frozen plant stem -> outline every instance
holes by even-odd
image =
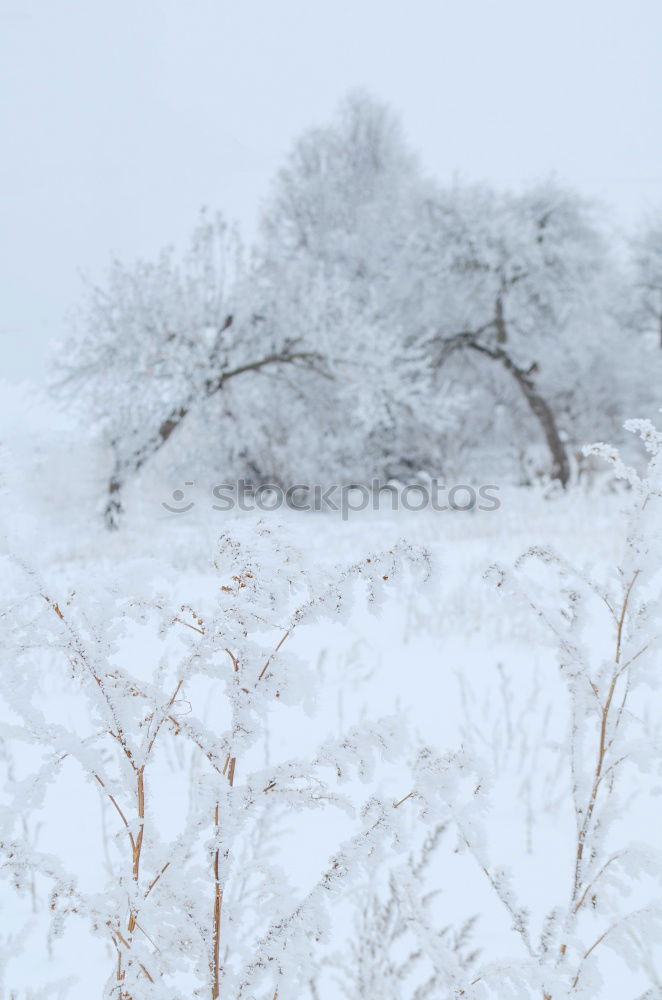
[[[581,865],[586,838],[590,827],[600,785],[603,776],[606,753],[608,749],[607,732],[609,717],[618,680],[623,672],[621,667],[622,633],[631,593],[640,571],[636,570],[633,575],[626,590],[617,625],[616,647],[614,656],[615,668],[612,675],[605,702],[601,710],[598,752],[595,772],[588,805],[578,838],[573,895],[573,904],[576,903],[581,886]],[[585,898],[585,893],[580,900],[579,907]]]
[[[213,868],[214,876],[214,894],[211,975],[212,985],[211,994],[212,1000],[217,1000],[220,996],[220,953],[223,892],[220,875],[220,851],[217,845],[214,852]],[[288,629],[281,638],[274,650],[264,664],[257,678],[258,684],[264,677],[274,657],[279,651],[292,630]],[[236,757],[228,754],[222,772],[227,778],[230,787],[234,787],[234,782],[236,763]],[[233,673],[235,677],[239,672],[239,661],[237,657],[230,649],[226,648],[227,653],[232,663]],[[215,802],[214,821],[215,832],[217,837],[220,829],[219,803]],[[278,988],[274,996],[278,996]]]
[[[131,834],[132,854],[132,875],[136,896],[139,884],[140,862],[144,833],[145,806],[144,785],[144,766],[136,769],[136,794],[137,812],[139,823],[138,832],[135,838]],[[137,908],[131,905],[127,926],[129,947],[137,922]],[[118,980],[124,980],[124,973],[122,969],[120,951],[118,963]],[[147,977],[151,980],[151,976],[146,972]]]
[[[214,855],[214,896],[213,919],[213,945],[212,972],[212,1000],[217,1000],[220,995],[220,948],[221,930],[222,888],[220,878],[220,849],[216,847]],[[236,762],[236,758],[228,756],[224,770],[227,776],[230,787],[233,787]],[[217,836],[219,829],[219,806],[218,801],[215,806],[214,823]]]
[[[145,830],[145,768],[160,731],[184,682],[180,680],[164,708],[157,716],[153,731],[147,739],[141,765],[137,763],[105,685],[104,678],[86,653],[78,635],[69,623],[58,604],[44,594],[44,598],[58,619],[63,622],[73,642],[71,659],[72,665],[81,664],[97,686],[110,710],[116,726],[107,732],[116,741],[127,760],[135,778],[134,794],[137,820],[137,832],[132,830],[125,814],[114,795],[107,790],[105,783],[98,773],[94,776],[118,814],[126,830],[131,849],[131,878],[133,889],[125,935],[121,932],[118,926],[111,928],[111,936],[117,953],[116,978],[120,1000],[132,1000],[131,993],[121,987],[126,978],[126,970],[123,960],[123,953],[131,950],[134,932],[138,929],[140,869]],[[143,895],[144,902],[170,863],[166,863],[151,881]],[[138,962],[139,968],[150,983],[154,983],[154,978],[142,962]]]

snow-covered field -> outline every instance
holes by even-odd
[[[231,872],[224,893],[220,964],[220,997],[312,998],[591,997],[618,1000],[660,996],[658,846],[661,815],[655,663],[646,652],[649,687],[618,688],[619,720],[608,715],[603,735],[591,696],[604,709],[615,658],[611,614],[585,581],[604,581],[612,602],[623,596],[626,491],[599,483],[548,497],[542,489],[502,488],[498,511],[354,514],[221,514],[200,503],[185,515],[169,514],[160,505],[179,484],[144,480],[129,499],[126,525],[114,534],[102,528],[95,508],[105,460],[34,399],[32,417],[21,389],[5,393],[2,442],[4,459],[2,612],[5,707],[3,839],[16,845],[4,867],[1,996],[7,998],[129,996],[213,996],[203,981],[209,974],[215,848]],[[230,731],[241,746],[229,799],[225,780],[176,726],[164,736],[147,773],[146,809],[137,814],[113,740],[104,735],[104,715],[82,666],[85,656],[104,658],[122,719],[113,724],[137,739],[145,716],[131,705],[127,677],[152,695],[153,717],[197,719],[210,740]],[[266,671],[270,703],[242,706],[226,686],[245,639],[268,651],[304,593],[325,596],[324,614],[305,617]],[[141,825],[145,827],[141,892],[171,859],[131,932],[131,853]],[[577,889],[578,818],[585,816],[601,738],[609,750],[586,842],[586,857]],[[364,776],[353,773],[348,731],[377,734],[385,717],[387,738]],[[541,554],[513,573],[513,587],[489,567],[509,568],[529,548],[552,548],[578,572],[558,571]],[[214,796],[224,801],[233,831],[216,840],[199,817]],[[204,655],[194,644],[207,641],[215,613],[229,623],[226,640]],[[179,665],[191,654],[208,664],[175,690]],[[329,741],[326,777],[309,781],[322,742]],[[121,949],[136,993],[113,977]],[[627,623],[630,658],[647,642]],[[250,615],[268,606],[276,617],[250,626]],[[580,605],[583,633],[563,631]],[[259,799],[257,781],[263,781],[284,793]],[[77,653],[70,627],[90,645]],[[341,873],[315,893],[324,871]],[[336,594],[332,582],[357,563]],[[357,829],[375,844],[362,854]],[[425,841],[443,827],[427,857]],[[290,681],[279,691],[280,662]],[[644,585],[650,597],[655,565]]]

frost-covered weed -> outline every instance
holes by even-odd
[[[316,698],[316,672],[296,655],[296,635],[312,622],[345,614],[358,586],[371,606],[377,606],[386,583],[407,565],[426,562],[425,556],[403,545],[382,555],[365,558],[340,574],[304,572],[301,558],[262,528],[251,543],[225,535],[217,552],[214,592],[195,608],[148,588],[139,596],[128,596],[120,583],[83,580],[78,588],[62,594],[27,566],[13,566],[15,597],[3,614],[6,631],[2,694],[8,716],[7,736],[19,747],[20,766],[10,775],[8,803],[2,813],[3,870],[19,892],[48,892],[51,943],[64,933],[68,921],[81,918],[110,954],[103,996],[117,999],[202,997],[254,998],[298,995],[311,976],[318,945],[329,932],[328,909],[340,891],[399,838],[399,815],[390,800],[375,793],[375,765],[402,757],[404,735],[396,719],[375,720],[320,743],[315,751],[264,765],[263,746],[274,714],[311,710]],[[273,846],[279,826],[288,812],[332,809],[354,818],[350,832],[303,894],[293,889]],[[33,815],[43,818],[42,849],[25,837],[22,822]],[[96,795],[105,805],[105,837],[97,835],[89,814]],[[78,790],[66,816],[57,816],[60,791],[73,783]],[[189,789],[172,764],[177,759],[192,763]],[[62,844],[49,826],[54,814],[60,820]],[[56,681],[39,684],[47,665]],[[357,794],[357,781],[369,784],[368,796]]]
[[[515,939],[519,941],[521,957],[484,965],[469,982],[460,984],[456,976],[444,996],[561,998],[603,996],[610,966],[604,957],[609,950],[628,966],[634,983],[652,984],[645,996],[658,996],[662,911],[659,900],[662,862],[656,831],[646,827],[660,769],[660,746],[654,706],[660,690],[659,660],[662,625],[662,436],[649,421],[629,421],[626,429],[639,434],[649,454],[648,469],[643,477],[624,464],[615,450],[603,445],[592,446],[587,452],[607,459],[630,487],[631,509],[627,512],[621,559],[611,578],[599,582],[550,548],[531,547],[508,569],[494,565],[487,578],[511,599],[527,604],[554,641],[568,716],[565,740],[550,748],[565,770],[565,796],[559,796],[559,778],[539,765],[536,753],[531,755],[529,779],[553,791],[555,811],[544,821],[557,827],[537,863],[561,874],[542,910],[523,850],[513,852],[514,868],[500,867],[494,817],[504,733],[513,723],[506,718],[492,731],[499,741],[492,746],[489,734],[472,725],[465,727],[462,752],[440,756],[430,749],[420,756],[418,780],[412,797],[421,803],[424,815],[453,822],[458,833],[458,848],[472,856],[500,905]],[[632,838],[632,824],[639,824],[641,837]],[[513,706],[515,699],[509,694],[500,704]],[[527,715],[519,715],[522,728]]]

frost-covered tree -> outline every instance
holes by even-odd
[[[266,312],[277,312],[286,326],[294,316],[306,325],[316,349],[324,356],[335,379],[304,393],[304,406],[315,430],[308,429],[308,450],[316,458],[318,478],[330,475],[362,482],[396,469],[405,457],[413,471],[431,463],[448,408],[442,402],[431,409],[417,405],[410,377],[402,362],[403,331],[400,314],[394,315],[391,287],[397,277],[403,249],[416,222],[417,203],[424,183],[418,164],[406,145],[399,122],[390,109],[359,90],[346,97],[334,119],[325,126],[308,130],[296,141],[274,183],[264,214],[257,252],[265,285],[278,296],[279,309],[267,306]],[[320,297],[308,294],[310,286],[326,292],[325,308],[320,308]],[[292,459],[283,454],[284,465]]]
[[[477,373],[500,370],[503,400],[519,421],[533,419],[540,428],[550,454],[552,476],[566,486],[571,472],[566,441],[573,430],[576,434],[577,408],[585,414],[587,399],[598,395],[597,377],[604,377],[613,347],[612,325],[606,311],[605,291],[611,267],[593,208],[573,193],[548,182],[515,195],[498,192],[485,187],[459,187],[431,192],[421,205],[419,225],[406,254],[400,287],[409,291],[402,304],[411,317],[410,342],[417,358],[437,372],[437,384],[450,386],[464,377],[456,368],[446,375],[450,361],[459,355],[466,370],[468,354],[482,362]],[[482,374],[482,406],[494,407],[494,389]]]
[[[127,478],[163,447],[191,413],[219,395],[231,380],[289,366],[311,367],[317,358],[302,348],[300,336],[256,312],[254,298],[237,239],[220,219],[210,220],[203,217],[194,232],[188,252],[179,260],[172,250],[165,250],[155,262],[139,262],[133,267],[114,261],[105,285],[89,286],[86,302],[77,315],[78,332],[58,350],[56,389],[78,407],[86,419],[99,427],[104,439],[114,450],[115,465],[109,481],[105,515],[109,527],[116,527],[121,510],[121,493]]]
[[[260,252],[265,272],[283,276],[266,284],[283,290],[299,305],[310,276],[329,293],[326,310],[316,312],[307,325],[338,376],[320,394],[321,405],[310,410],[321,433],[338,444],[324,454],[334,469],[347,469],[346,456],[361,452],[364,478],[397,469],[406,476],[422,468],[438,471],[463,450],[479,450],[481,439],[491,435],[495,404],[508,413],[510,433],[523,441],[529,440],[531,421],[548,447],[551,475],[566,485],[571,473],[571,449],[593,430],[597,408],[606,432],[619,427],[630,406],[640,401],[642,355],[615,317],[613,296],[621,281],[596,206],[552,182],[534,185],[516,194],[460,184],[447,189],[425,178],[405,144],[398,124],[388,109],[361,93],[350,96],[329,126],[310,130],[298,141],[278,177],[264,219]],[[345,431],[333,425],[333,413],[356,413]],[[324,314],[333,333],[325,342],[319,315]],[[613,356],[622,359],[614,379]]]

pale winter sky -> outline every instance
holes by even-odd
[[[1,159],[0,212],[3,291],[0,300],[0,374],[13,379],[45,377],[49,340],[66,332],[66,310],[80,298],[81,273],[100,278],[111,253],[127,260],[185,240],[201,204],[220,209],[250,231],[271,178],[295,136],[307,125],[325,122],[346,90],[362,85],[400,112],[409,138],[430,174],[514,185],[551,174],[613,204],[615,220],[626,224],[662,202],[662,0],[328,0],[0,0]]]

